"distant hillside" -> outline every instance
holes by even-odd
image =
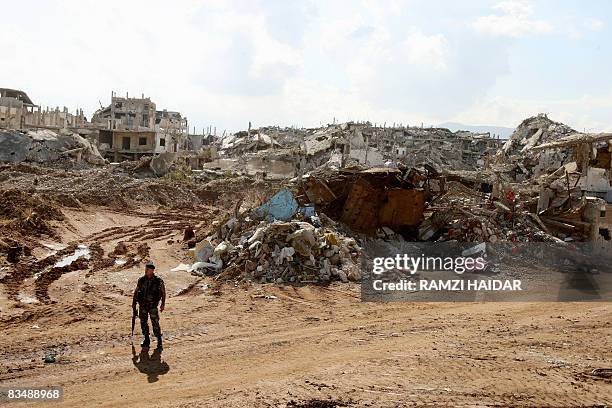
[[[501,136],[499,138],[507,139],[511,136],[515,129],[513,128],[497,126],[477,125],[469,125],[453,122],[446,122],[441,124],[437,125],[437,127],[442,127],[447,128],[452,131],[463,130],[474,132],[490,132],[493,136],[493,134]]]

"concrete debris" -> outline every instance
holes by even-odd
[[[161,176],[165,175],[169,172],[170,166],[176,158],[176,153],[165,152],[158,155],[152,157],[150,161],[150,167],[156,176]]]
[[[548,118],[546,114],[539,114],[539,115],[525,119],[516,129],[510,138],[506,141],[501,149],[501,153],[512,156],[527,152],[535,147],[543,144],[552,142],[577,132],[565,124],[553,121]]]
[[[278,167],[282,167],[298,177],[323,165],[335,170],[353,166],[396,168],[398,163],[410,167],[418,167],[426,164],[439,168],[447,167],[462,170],[475,170],[484,167],[501,145],[501,141],[488,134],[476,134],[468,132],[453,132],[443,128],[428,128],[418,127],[374,125],[368,122],[360,123],[349,122],[310,129],[268,127],[244,131],[222,137],[219,143],[219,154],[226,159],[223,163],[238,171],[253,172],[256,163],[262,164],[258,170],[269,174],[278,173]],[[221,162],[209,165],[221,167]]]
[[[475,243],[468,252],[481,252],[483,242],[593,242],[596,252],[612,250],[612,134],[582,134],[541,114],[524,120],[506,143],[488,134],[451,132],[447,129],[349,122],[310,129],[264,127],[216,137],[190,137],[184,118],[178,112],[158,111],[150,98],[118,98],[113,93],[111,105],[98,111],[91,122],[69,119],[80,126],[40,126],[0,130],[0,161],[8,163],[0,167],[2,233],[0,250],[9,265],[20,265],[32,256],[38,238],[57,241],[58,224],[64,220],[61,208],[81,209],[89,205],[146,213],[139,208],[158,206],[157,211],[145,210],[152,223],[147,239],[163,238],[193,253],[172,270],[224,280],[266,283],[319,283],[360,280],[366,242],[462,241]],[[52,256],[78,256],[70,265],[50,264],[54,272],[46,275],[49,283],[71,268],[126,270],[148,259],[150,247],[130,241],[139,228],[133,227],[106,257],[100,246],[88,245],[91,256],[81,256],[79,247],[68,247]],[[10,98],[32,105],[26,95],[9,89]],[[181,222],[168,224],[169,214],[181,214]],[[45,286],[36,298],[48,299]],[[115,160],[128,160],[109,164],[102,155]],[[190,153],[181,150],[186,140]]]
[[[519,182],[549,174],[571,161],[571,155],[568,149],[562,149],[542,151],[540,147],[561,140],[577,132],[565,124],[553,121],[544,114],[539,115],[525,119],[519,126],[498,152],[496,163],[502,165],[495,168],[506,173],[511,172],[515,181]]]
[[[293,219],[286,221],[259,221],[246,217],[239,222],[238,227],[227,239],[218,243],[213,254],[198,265],[192,265],[193,273],[201,275],[208,274],[213,269],[217,272],[223,269],[217,278],[223,280],[239,280],[263,283],[321,283],[335,280],[346,281],[350,279],[359,280],[361,276],[358,265],[360,254],[360,249],[355,240],[334,230],[332,226],[317,228],[296,214]],[[206,239],[213,243],[218,241],[218,236],[211,236]]]
[[[497,156],[498,161],[493,167],[500,187],[495,186],[494,196],[502,199],[504,195],[504,185],[520,192],[531,217],[551,238],[565,242],[578,241],[588,241],[593,243],[594,250],[604,252],[612,250],[612,242],[609,238],[612,230],[612,223],[609,214],[612,209],[612,133],[588,134],[580,133],[561,123],[551,121],[544,113],[522,122]]]
[[[454,240],[466,242],[488,242],[507,241],[512,242],[555,241],[555,238],[550,236],[545,228],[532,217],[533,200],[530,195],[523,196],[521,192],[514,191],[512,186],[502,184],[499,192],[488,188],[476,190],[469,188],[470,181],[450,181],[446,180],[444,193],[432,200],[425,211],[426,219],[419,225],[418,239],[426,241],[443,241]]]
[[[26,162],[46,164],[63,163],[67,165],[71,163],[86,163],[94,165],[102,165],[106,163],[94,145],[78,134],[63,130],[57,133],[46,129],[40,130],[21,131],[9,130],[0,130],[0,162],[19,163]]]

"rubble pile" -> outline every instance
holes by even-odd
[[[240,131],[226,136],[222,138],[220,147],[225,155],[232,156],[240,155],[251,152],[273,148],[281,149],[286,148],[290,148],[299,143],[299,134],[292,129],[288,128],[283,129],[271,127],[263,127],[254,131]],[[303,135],[303,132],[298,133]]]
[[[552,121],[543,113],[523,121],[497,156],[497,162],[493,167],[499,180],[503,180],[523,196],[523,201],[529,201],[529,214],[550,237],[568,242],[577,241],[593,241],[593,246],[604,253],[610,250],[612,223],[610,204],[612,200],[612,133],[587,134],[577,132],[565,124]],[[525,197],[534,197],[530,201]]]
[[[191,265],[182,264],[173,269],[175,271],[184,270],[196,275],[218,275],[217,280],[228,280],[251,281],[261,283],[271,282],[282,283],[321,283],[337,280],[359,280],[361,275],[357,265],[361,251],[355,240],[340,232],[339,225],[324,215],[318,216],[312,207],[300,207],[292,191],[286,188],[279,191],[257,207],[249,207],[241,211],[243,200],[239,200],[235,205],[233,213],[222,222],[212,224],[214,229],[195,235],[186,229],[184,241],[189,248],[193,248],[195,262]]]
[[[503,152],[509,155],[517,155],[528,151],[532,148],[542,144],[551,142],[578,132],[563,123],[556,122],[548,118],[546,114],[540,114],[526,119],[521,122],[512,135],[506,142],[502,148]]]
[[[418,239],[424,241],[448,241],[453,240],[461,242],[527,242],[558,241],[544,230],[546,229],[539,219],[526,208],[520,196],[509,190],[503,200],[493,200],[490,194],[479,195],[475,192],[466,195],[464,188],[459,191],[451,185],[448,193],[444,196],[430,208],[431,214],[420,224]]]
[[[214,237],[198,245],[196,249],[199,258],[206,260],[195,263],[192,267],[193,273],[198,274],[223,270],[218,279],[226,279],[250,281],[260,283],[323,283],[336,280],[345,282],[349,280],[360,281],[361,275],[358,264],[361,251],[355,240],[340,234],[332,228],[317,227],[306,221],[295,219],[288,221],[251,221],[247,219],[238,230],[233,231],[230,236],[223,240]]]
[[[564,165],[571,161],[571,151],[567,149],[540,150],[535,148],[559,140],[577,132],[565,124],[553,121],[544,114],[539,115],[525,119],[516,129],[497,154],[499,164],[504,163],[505,167],[499,169],[508,172],[512,172],[515,180],[520,182],[552,173]]]
[[[425,144],[420,146],[416,146],[407,153],[404,162],[407,166],[418,166],[426,163],[440,169],[444,168],[460,170],[468,170],[473,168],[462,162],[462,152],[456,149],[450,144],[447,145],[438,149],[433,149],[428,145]]]
[[[326,163],[331,163],[337,168],[346,167],[354,164],[370,166],[395,165],[399,163],[412,167],[428,164],[440,168],[450,168],[458,170],[474,170],[485,165],[485,157],[493,155],[501,145],[500,141],[487,134],[477,134],[469,132],[453,132],[444,128],[432,128],[397,126],[373,125],[369,122],[350,122],[341,124],[333,124],[318,128],[306,129],[284,128],[260,128],[225,136],[220,142],[219,151],[224,158],[241,158],[247,155],[251,161],[259,157],[274,157],[293,163],[297,175],[310,171]]]
[[[78,134],[66,129],[62,129],[56,132],[48,129],[22,131],[12,130],[0,130],[0,162],[19,163],[26,162],[64,165],[86,163],[92,165],[102,165],[106,163],[100,154],[96,146]]]
[[[512,185],[503,183],[495,184],[490,174],[478,178],[471,172],[448,172],[442,175],[430,166],[421,168],[349,170],[344,169],[334,173],[320,169],[307,175],[301,184],[304,194],[320,213],[342,222],[353,230],[371,237],[387,237],[398,234],[411,241],[434,241],[495,242],[500,241],[523,242],[555,240],[546,233],[546,227],[531,212],[538,199],[529,195],[525,196],[513,189]]]

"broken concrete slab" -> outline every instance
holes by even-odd
[[[95,165],[104,165],[105,161],[101,156],[96,147],[87,140],[76,133],[68,131],[56,132],[47,129],[23,132],[11,130],[0,130],[0,161],[4,162],[19,163],[23,162],[46,163],[59,162],[63,160],[79,163],[83,161]]]
[[[150,163],[150,167],[156,176],[160,177],[168,173],[170,167],[174,162],[177,156],[176,153],[169,152],[165,152],[151,158]]]

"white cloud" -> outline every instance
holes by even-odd
[[[584,26],[588,29],[594,31],[601,31],[604,27],[605,25],[603,21],[599,19],[595,18],[590,18],[592,19],[589,19],[584,22]]]
[[[509,0],[497,4],[493,7],[503,13],[501,14],[493,14],[479,17],[472,22],[472,27],[480,32],[500,36],[514,37],[516,38],[531,34],[553,32],[553,25],[545,20],[533,18],[534,11],[532,4],[525,1]]]
[[[402,50],[406,55],[406,60],[411,63],[417,65],[440,70],[447,68],[447,62],[449,51],[448,41],[443,34],[426,35],[419,31],[414,31],[406,38],[403,44]]]
[[[493,8],[500,10],[508,14],[527,17],[533,14],[533,5],[525,1],[510,0],[508,1],[503,1],[495,5]]]
[[[551,23],[541,19],[531,1],[502,1],[490,10],[470,10],[459,16],[450,11],[441,18],[439,7],[425,1],[371,0],[350,3],[273,0],[179,0],[179,7],[170,7],[161,0],[104,1],[92,0],[59,0],[55,2],[42,2],[32,10],[17,1],[2,9],[6,20],[0,28],[0,77],[4,86],[24,89],[38,104],[84,108],[88,116],[101,104],[109,103],[110,91],[150,96],[160,108],[182,111],[198,128],[210,125],[233,130],[244,129],[251,120],[256,126],[269,124],[313,126],[337,120],[370,120],[374,122],[437,123],[454,119],[479,123],[516,124],[526,115],[542,109],[583,124],[592,119],[592,126],[609,123],[610,99],[587,96],[565,101],[512,100],[488,94],[501,77],[508,74],[509,82],[528,87],[511,73],[510,57],[518,58],[505,39],[552,31],[570,36],[569,27],[577,27],[585,39],[595,38],[609,20],[599,13],[596,20],[583,15],[568,19],[550,12]],[[551,67],[529,67],[537,74],[540,68],[549,76]],[[559,82],[572,80],[564,76]]]

